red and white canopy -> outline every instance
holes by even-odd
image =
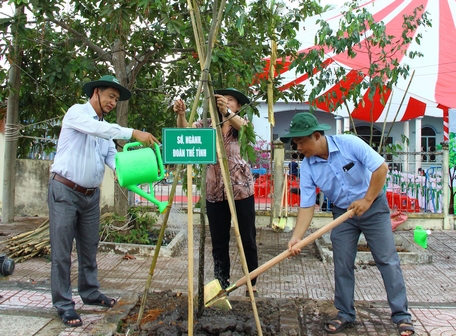
[[[385,121],[404,121],[424,116],[444,117],[444,111],[456,107],[456,54],[454,50],[456,45],[456,0],[371,0],[363,2],[361,6],[366,8],[374,16],[375,22],[384,21],[387,35],[401,36],[403,19],[403,15],[412,15],[415,8],[422,5],[428,13],[432,23],[432,27],[420,27],[416,33],[421,33],[422,37],[419,45],[414,41],[405,47],[410,51],[420,51],[425,56],[411,59],[401,54],[397,56],[401,64],[408,64],[413,75],[404,80],[400,80],[395,88],[384,96],[384,104],[377,93],[375,97],[373,114],[371,110],[372,103],[368,97],[369,92],[364,92],[364,103],[355,108],[353,104],[349,104],[350,112],[353,118],[376,122]],[[346,53],[334,54],[329,50],[325,50],[327,58],[325,62],[328,67],[337,66],[346,67],[348,74],[345,81],[340,81],[326,87],[325,93],[335,100],[342,99],[341,87],[348,87],[352,84],[366,79],[367,74],[360,76],[360,70],[370,68],[369,55],[361,48],[356,49],[358,55],[354,58],[349,58]],[[314,47],[314,36],[321,26],[315,21],[323,19],[336,31],[339,26],[339,22],[342,17],[340,9],[331,11],[307,19],[301,28],[297,37],[302,46],[301,53]],[[283,67],[280,71],[283,77],[283,85],[280,89],[285,90],[294,85],[305,85],[308,93],[312,86],[307,75],[297,73],[289,69],[291,60],[277,60],[283,63]],[[333,110],[326,104],[318,104],[320,109],[347,117],[348,113],[345,106]],[[364,36],[369,36],[369,32],[365,32]]]

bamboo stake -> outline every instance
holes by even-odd
[[[35,248],[40,249],[43,247],[47,246],[49,243],[49,241],[44,241],[40,243],[37,243],[35,246]]]
[[[40,225],[38,228],[42,228],[44,226],[48,225],[49,221],[49,218],[48,218],[41,224]]]
[[[168,221],[171,210],[174,197],[181,170],[182,165],[177,165],[176,172],[168,199],[168,203],[167,208],[165,211],[163,221],[159,235],[154,252],[154,254],[149,271],[148,277],[142,299],[138,315],[137,324],[140,325],[141,320],[142,320],[149,290],[150,288],[156,264],[158,258],[164,235],[165,231]]]
[[[31,259],[33,257],[38,255],[39,253],[39,251],[37,251],[33,253],[25,256],[23,256],[17,259],[16,262],[22,262],[26,260]]]
[[[204,286],[205,254],[205,248],[204,250],[206,236],[205,217],[205,211],[206,189],[201,187],[201,226],[199,246],[198,280],[197,315],[201,316],[205,307],[204,306]],[[203,36],[201,18],[199,10],[195,10],[191,0],[187,0],[188,4],[195,41],[197,41],[196,46],[200,62],[201,71],[204,71],[204,61],[206,57],[206,51]],[[205,163],[202,167],[201,185],[205,185],[206,181],[206,170],[207,166]],[[202,110],[207,111],[209,106],[208,101],[208,95],[206,92],[204,96],[205,100]],[[207,113],[203,113],[203,126],[207,128]],[[193,108],[190,118],[192,122],[196,111],[196,106],[194,103]],[[201,92],[202,82],[199,82],[197,92]],[[199,8],[195,0],[192,1],[197,9]],[[190,127],[193,123],[189,121]]]
[[[216,106],[213,88],[208,85],[210,78],[209,70],[211,62],[212,49],[216,34],[222,18],[225,1],[222,0],[220,6],[216,20],[212,24],[208,40],[207,47],[206,57],[200,83],[202,82],[204,86],[204,92],[208,92],[211,98],[209,106],[209,110],[212,122],[212,126],[216,131],[217,155],[221,168],[223,180],[232,217],[235,233],[236,240],[242,265],[243,271],[247,279],[247,286],[249,290],[251,301],[258,333],[258,335],[262,335],[261,325],[258,314],[247,264],[240,234],[235,205],[233,192],[229,175],[226,153],[223,141],[223,137],[220,125],[220,121],[216,112]],[[199,85],[198,91],[195,99],[198,100],[200,95],[201,85]],[[203,37],[194,40],[201,42]],[[200,63],[202,63],[202,55],[200,55]],[[200,50],[204,49],[200,45]],[[201,36],[201,33],[197,35]],[[196,103],[195,100],[194,108]]]
[[[249,290],[252,307],[258,332],[258,335],[262,336],[261,324],[259,318],[254,296],[253,295],[253,290],[250,278],[247,264],[241,238],[239,228],[232,187],[230,179],[226,153],[224,145],[222,131],[221,133],[220,121],[216,112],[216,106],[215,99],[212,87],[210,89],[208,84],[210,76],[207,72],[203,72],[203,81],[205,88],[205,92],[209,92],[211,96],[209,108],[209,111],[211,115],[212,122],[212,126],[216,129],[217,155],[221,167],[222,175],[228,202],[231,211],[236,240],[241,261],[242,268],[244,273],[247,278],[247,286]],[[208,60],[210,53],[208,50],[206,61]]]
[[[137,324],[139,325],[144,313],[145,306],[147,299],[148,292],[150,288],[151,282],[153,276],[157,258],[158,258],[158,254],[161,244],[163,238],[164,230],[167,224],[168,219],[177,184],[178,179],[182,165],[178,165],[176,172],[176,178],[174,179],[169,198],[168,207],[169,208],[165,213],[164,220],[162,226],[162,230],[158,239],[154,255],[149,272],[149,274],[146,286],[138,315]],[[196,111],[197,105],[194,104],[188,123],[191,125],[196,115]],[[202,84],[200,81],[197,93],[197,98],[195,101],[199,100],[199,97],[202,90]],[[188,0],[190,11],[192,18],[192,9],[193,7],[190,0]],[[202,49],[198,49],[199,55],[203,53]],[[197,47],[199,48],[198,42]]]
[[[190,336],[193,335],[193,328],[194,324],[193,317],[193,286],[194,288],[193,279],[193,219],[192,214],[193,210],[192,199],[192,165],[187,165],[187,181],[188,185],[187,189],[188,207],[188,284],[188,332]],[[189,7],[194,15],[191,15],[197,48],[201,66],[203,64],[202,59],[204,55],[204,46],[202,43],[202,32],[200,35],[195,20],[195,15],[198,16],[199,12],[194,10],[192,3],[188,0]],[[198,85],[198,89],[195,98],[190,117],[190,121],[188,123],[188,127],[192,127],[192,122],[195,115],[202,89],[203,83],[202,79]],[[219,11],[218,21],[212,23],[211,31],[212,35],[216,33],[218,26],[217,22],[220,22],[221,11]],[[202,66],[202,73],[208,73],[203,69],[208,69],[207,63],[210,64],[210,60],[208,61],[206,56],[206,60],[204,68]],[[211,41],[209,41],[210,48],[212,48]],[[213,44],[215,39],[211,39]],[[195,8],[199,8],[198,7],[195,3]]]

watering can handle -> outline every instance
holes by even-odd
[[[161,155],[160,146],[156,143],[154,144],[157,160],[160,171],[160,175],[159,178],[162,179],[164,178],[165,173],[165,169],[163,163],[162,157]]]
[[[124,145],[123,149],[124,153],[126,150],[127,152],[130,147],[132,147],[145,146],[142,143],[138,142],[131,142],[133,143],[128,143]]]
[[[164,177],[164,172],[165,170],[163,165],[163,161],[161,155],[160,146],[156,143],[154,143],[155,152],[156,152],[157,159],[161,174],[160,173],[159,179],[163,179]],[[142,143],[138,142],[131,142],[133,143],[128,143],[123,147],[123,151],[126,152],[131,147],[136,147],[141,146],[145,148],[149,148],[150,147],[145,147]]]

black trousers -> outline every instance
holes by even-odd
[[[217,203],[206,202],[207,212],[212,243],[212,252],[214,263],[214,277],[219,280],[223,288],[229,287],[230,269],[229,244],[230,240],[231,216],[228,201],[215,202]],[[253,271],[254,269],[258,268],[258,257],[256,241],[254,195],[243,200],[235,201],[235,205],[237,214],[240,234],[249,272]],[[256,278],[251,280],[253,286],[256,284]]]

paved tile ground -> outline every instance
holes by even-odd
[[[106,325],[110,324],[111,330],[115,330],[115,318],[120,319],[143,293],[151,264],[152,256],[138,256],[131,260],[124,259],[122,255],[111,253],[98,253],[99,275],[102,290],[121,300],[115,309],[85,307],[76,294],[74,300],[84,322],[84,327],[65,329],[52,307],[49,289],[50,264],[45,258],[36,258],[17,264],[14,274],[0,283],[0,335],[97,335],[106,334]],[[421,265],[403,265],[402,268],[407,287],[410,308],[418,335],[456,335],[456,288],[454,284],[456,277],[456,231],[434,231],[428,241],[428,252],[433,254],[433,263]],[[301,298],[319,300],[333,300],[333,265],[322,263],[315,254],[316,249],[313,244],[304,250],[301,256],[285,260],[260,276],[257,284],[261,297],[287,299]],[[356,268],[356,285],[355,298],[357,302],[368,303],[358,310],[357,326],[340,335],[397,335],[394,325],[389,322],[389,311],[380,274],[374,265]],[[175,292],[187,293],[188,284],[187,280],[189,259],[187,249],[183,248],[175,257],[159,257],[151,285],[151,291],[171,290]],[[290,233],[276,233],[266,228],[258,230],[259,256],[261,265],[285,250]],[[233,237],[231,250],[233,263],[232,278],[233,282],[243,276]],[[205,284],[213,279],[210,245],[207,241],[205,251]],[[191,256],[196,271],[198,262],[197,248],[198,233],[195,229],[194,251]],[[72,269],[73,283],[77,281],[77,260],[74,254]],[[230,297],[242,296],[246,288],[240,288],[233,292]],[[409,231],[400,231],[396,233],[411,238],[413,233]],[[301,333],[306,334],[305,325],[301,325]],[[197,282],[195,273],[195,287]]]

